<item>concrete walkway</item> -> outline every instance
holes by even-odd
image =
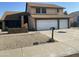
[[[34,57],[52,57],[61,56],[65,56],[73,54],[79,52],[77,51],[71,47],[62,43],[56,42],[55,43],[51,43],[39,45],[38,46],[28,47],[23,48],[15,49],[10,50],[0,51],[0,56],[11,56],[9,57],[13,56],[11,57],[15,56],[14,57],[18,56],[16,57],[21,56]]]
[[[79,29],[77,28],[73,29],[75,28],[70,28],[72,29],[65,29],[59,30],[55,30],[54,37],[54,39],[57,41],[53,43],[49,43],[37,45],[29,47],[23,47],[15,49],[4,50],[0,51],[0,56],[8,56],[12,57],[13,56],[17,57],[20,56],[35,57],[41,56],[42,57],[46,56],[47,57],[53,57],[60,56],[58,57],[63,56],[69,56],[73,54],[73,55],[76,54],[77,54],[78,57],[79,55],[78,56],[79,50],[79,35],[78,37],[79,33]],[[51,37],[51,31],[38,31],[37,33],[40,33],[49,37],[50,39]],[[36,32],[28,32],[30,33],[34,33]],[[19,33],[18,35],[20,35]]]

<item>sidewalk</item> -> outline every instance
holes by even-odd
[[[38,46],[28,47],[16,49],[8,50],[0,51],[0,56],[5,56],[16,57],[20,56],[20,57],[24,56],[25,57],[52,57],[61,56],[65,56],[73,54],[78,52],[78,51],[71,47],[65,44],[60,42],[61,43],[58,42],[54,42],[56,43],[51,43],[39,45]]]

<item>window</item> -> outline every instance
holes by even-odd
[[[57,9],[57,12],[59,12],[59,9]]]
[[[36,8],[36,13],[40,13],[40,8]]]
[[[46,13],[46,8],[36,8],[36,13],[37,13],[41,14]]]
[[[42,8],[42,13],[46,13],[46,8]]]

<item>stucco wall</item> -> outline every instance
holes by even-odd
[[[59,13],[57,14],[64,14],[63,9],[59,9]]]
[[[46,8],[46,14],[63,14],[63,9],[59,9],[59,11],[58,13],[56,8]],[[29,29],[31,29],[35,30],[35,19],[31,17],[28,18],[30,18],[29,21]],[[36,9],[37,8],[33,7],[28,6],[28,12],[31,14],[36,14]]]
[[[54,9],[48,8],[46,9],[47,13],[48,14],[57,14],[57,9]]]
[[[36,8],[30,8],[30,13],[32,14],[36,14]]]
[[[34,30],[35,28],[35,19],[30,16],[29,19],[28,23],[29,21],[29,28],[30,30]]]
[[[46,8],[46,14],[63,14],[63,9],[59,9],[59,12],[57,12],[57,9],[53,8],[55,9],[51,8]],[[28,11],[32,14],[36,14],[36,8],[31,7],[30,6]]]

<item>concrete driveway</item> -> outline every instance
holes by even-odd
[[[74,49],[76,50],[74,51],[78,51],[77,54],[73,54],[73,56],[79,56],[79,35],[78,37],[79,33],[79,28],[71,28],[69,29],[65,29],[55,30],[54,33],[54,39],[65,44],[66,45],[67,45],[73,48]],[[40,31],[40,33],[41,33],[48,36],[49,37],[51,37],[51,31]],[[72,56],[71,54],[70,56]],[[67,49],[68,49],[68,48],[67,47]]]
[[[74,55],[79,56],[79,35],[78,37],[79,33],[79,29],[77,28],[69,28],[71,29],[67,29],[55,30],[54,37],[54,39],[57,41],[53,43],[54,42],[50,43],[47,43],[38,45],[26,47],[27,46],[12,49],[1,50],[0,52],[0,56],[11,56],[9,57],[13,56],[16,57],[14,56],[18,57],[16,56],[20,56],[24,57],[22,56],[33,57],[53,57],[68,56],[76,56]],[[8,47],[11,47],[11,45],[10,45],[12,42],[12,41],[15,42],[17,40],[20,39],[19,40],[23,41],[19,43],[19,41],[17,42],[19,46],[23,46],[21,45],[25,42],[22,40],[27,39],[28,34],[32,34],[32,36],[29,36],[34,39],[33,36],[34,33],[39,33],[37,37],[36,35],[36,39],[39,39],[37,40],[41,39],[42,36],[42,40],[44,40],[50,38],[51,38],[51,31],[50,30],[48,31],[40,31],[25,33],[18,34],[4,35],[0,36],[0,40],[6,40],[6,42],[8,41],[8,37],[9,39],[9,43],[11,43],[9,44],[7,43],[8,44]],[[13,41],[12,39],[16,40],[15,41]],[[6,39],[3,38],[7,37],[6,38]],[[14,38],[19,38],[17,39],[16,39]],[[11,37],[13,38],[10,38],[9,37]],[[11,36],[15,36],[13,37]],[[2,47],[4,47],[3,45]],[[14,45],[15,47],[15,44]]]
[[[79,35],[78,37],[79,33],[79,28],[69,28],[71,29],[67,29],[55,30],[54,37],[54,39],[65,44],[69,45],[73,47],[79,51]],[[49,37],[51,37],[51,31],[44,31],[42,32],[41,30],[40,34],[41,33],[48,36]]]

